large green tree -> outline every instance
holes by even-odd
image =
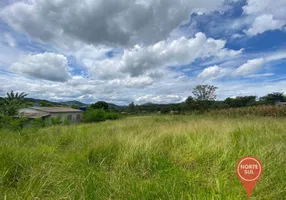
[[[24,107],[24,98],[29,94],[23,93],[25,92],[19,93],[14,93],[12,90],[11,92],[6,94],[7,95],[3,100],[1,107],[1,115],[6,116],[13,116],[17,115],[20,108]]]
[[[228,98],[224,100],[224,104],[225,103],[231,107],[241,107],[252,106],[257,104],[256,101],[257,97],[255,96],[238,96],[240,97],[232,98],[228,97]]]
[[[99,101],[95,103],[90,105],[91,108],[95,109],[99,109],[108,110],[109,108],[109,106],[107,102],[101,101]]]
[[[136,109],[134,102],[133,102],[129,104],[128,107],[129,112],[135,112],[135,107]]]
[[[267,95],[259,99],[266,104],[276,104],[274,103],[278,101],[281,102],[282,102],[286,101],[286,97],[283,93],[276,92],[268,94]]]
[[[216,99],[216,93],[217,87],[210,85],[197,85],[193,90],[192,92],[194,96],[197,100],[201,100],[205,101],[206,100],[211,101]]]

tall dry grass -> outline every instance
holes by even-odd
[[[286,106],[252,106],[252,107],[232,108],[223,109],[217,110],[211,110],[208,114],[215,115],[236,116],[238,116],[239,117],[247,115],[260,116],[279,117],[286,117]]]
[[[36,130],[25,130],[18,132],[0,131],[0,197],[7,199],[165,199],[246,199],[246,194],[242,185],[235,175],[235,163],[243,156],[251,155],[260,159],[264,168],[264,172],[253,193],[252,199],[283,199],[286,195],[285,168],[286,118],[250,117],[235,118],[198,116],[154,116],[152,117],[128,118],[117,121],[91,124],[64,126],[57,126]]]

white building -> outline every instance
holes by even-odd
[[[30,119],[35,119],[39,118],[46,119],[54,118],[60,116],[62,121],[67,120],[68,120],[72,123],[76,123],[81,121],[82,119],[83,111],[67,107],[31,107],[27,108],[24,108],[19,110],[20,115],[22,115]]]
[[[286,102],[276,102],[276,106],[286,106]]]

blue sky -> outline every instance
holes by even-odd
[[[50,1],[46,0],[36,1],[20,0],[10,1],[6,0],[0,2],[0,95],[4,96],[6,92],[11,90],[28,93],[30,97],[56,101],[77,100],[87,103],[103,100],[121,105],[125,105],[133,101],[139,104],[148,102],[161,103],[170,103],[181,102],[191,95],[192,88],[199,84],[211,84],[218,87],[217,95],[219,100],[230,96],[255,95],[259,97],[272,92],[286,92],[286,0],[273,1],[267,0],[180,0],[176,1],[136,0],[132,1],[118,0],[56,0]]]

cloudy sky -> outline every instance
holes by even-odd
[[[149,102],[160,103],[180,102],[190,95],[193,87],[199,84],[211,84],[218,87],[218,98],[223,99],[229,96],[253,95],[262,96],[271,92],[286,92],[286,0],[124,0],[0,0],[0,96],[11,90],[28,93],[30,97],[56,101],[77,100],[87,103],[103,100],[121,105],[128,104],[133,101],[138,104]]]

